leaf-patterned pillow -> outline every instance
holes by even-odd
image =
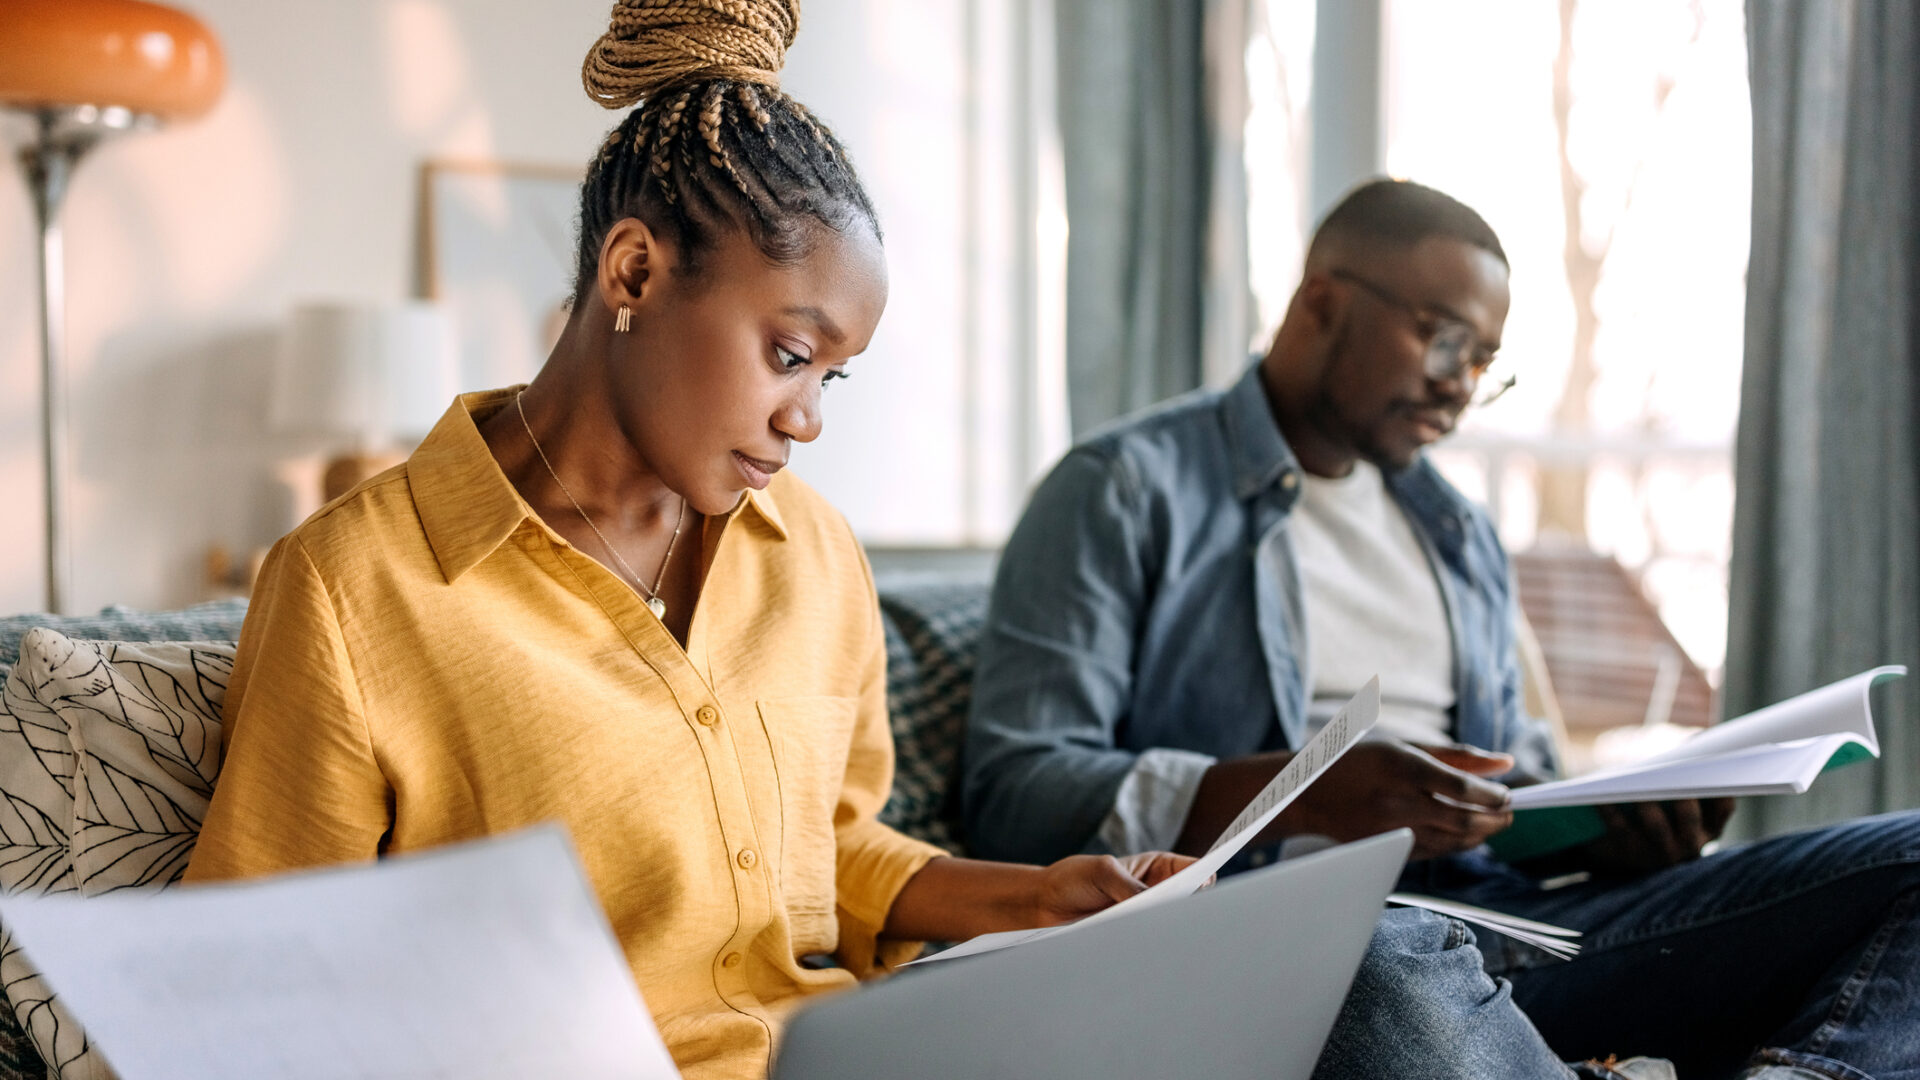
[[[36,691],[44,673],[37,665],[21,664],[10,669],[0,692],[0,891],[44,894],[74,891],[70,844],[74,810],[73,791],[74,754],[66,725],[52,709],[42,704]]]
[[[78,892],[85,897],[130,888],[165,888],[183,875],[219,768],[221,710],[235,652],[232,644],[87,642],[40,628],[22,639],[20,663],[9,677],[0,715],[0,759],[18,756],[22,741],[31,749],[31,761],[0,764],[0,783],[15,782],[47,799],[56,788],[67,802],[44,812],[45,822],[16,808],[16,792],[1,785],[0,838],[8,847],[0,888]],[[0,979],[14,1011],[59,1080],[112,1080],[104,1062],[6,933],[0,931]],[[62,856],[33,857],[41,840],[62,845]]]
[[[220,711],[233,663],[233,645],[197,643],[81,643],[61,681],[55,710],[68,725],[75,752],[73,857],[77,888],[84,897],[125,889],[164,887],[180,880],[203,819],[219,768]]]

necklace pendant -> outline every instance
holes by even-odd
[[[666,612],[666,606],[664,602],[656,596],[646,601],[648,607],[657,618],[664,620]]]

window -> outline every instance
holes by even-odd
[[[1488,505],[1511,551],[1593,550],[1633,570],[1674,638],[1715,683],[1724,660],[1733,487],[1731,451],[1739,400],[1749,219],[1750,131],[1744,15],[1740,0],[1487,0],[1472,4],[1378,0],[1347,9],[1309,0],[1259,0],[1247,61],[1252,113],[1247,130],[1252,278],[1264,339],[1279,322],[1297,279],[1313,217],[1336,197],[1312,156],[1365,157],[1372,77],[1365,46],[1378,47],[1381,139],[1375,163],[1351,162],[1350,183],[1372,171],[1418,180],[1455,195],[1481,212],[1500,234],[1513,266],[1513,301],[1499,366],[1519,384],[1490,408],[1468,412],[1459,433],[1435,451],[1434,460],[1464,492]],[[1314,87],[1315,16],[1331,13],[1347,21],[1321,27],[1320,76],[1358,84]],[[1340,130],[1315,137],[1311,121],[1339,117]],[[1380,7],[1378,41],[1369,40],[1372,3]]]
[[[1521,381],[1498,405],[1471,415],[1439,461],[1463,489],[1487,500],[1510,547],[1580,542],[1638,571],[1668,626],[1697,663],[1715,674],[1723,661],[1732,498],[1731,443],[1738,407],[1749,218],[1750,129],[1743,13],[1738,0],[1491,0],[1471,6],[1401,2],[1386,9],[1386,169],[1446,190],[1479,209],[1501,235],[1513,265],[1513,303],[1500,364]]]

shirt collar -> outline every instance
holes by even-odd
[[[540,521],[503,473],[477,426],[511,401],[525,387],[515,387],[459,395],[409,460],[408,472],[415,502],[428,542],[449,584],[495,552],[525,521]],[[776,539],[787,540],[788,533],[771,488],[763,491],[749,489],[733,513],[750,510],[767,523]]]
[[[735,515],[749,508],[768,524],[776,538],[785,541],[788,537],[788,532],[779,511],[773,492],[773,485],[764,490],[747,489],[741,504],[736,506]]]
[[[1277,424],[1261,378],[1261,365],[1256,361],[1224,395],[1222,407],[1234,471],[1235,496],[1243,500],[1249,499],[1276,485],[1282,486],[1290,498],[1298,495],[1300,467]]]
[[[449,584],[491,554],[528,519],[536,517],[503,473],[478,430],[478,423],[510,403],[523,387],[463,394],[457,397],[408,461],[408,474],[417,511],[429,543]]]
[[[1445,557],[1466,572],[1463,552],[1476,510],[1474,505],[1445,479],[1423,453],[1409,468],[1383,474],[1389,490],[1419,528],[1428,534]]]

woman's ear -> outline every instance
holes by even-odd
[[[597,292],[610,318],[622,308],[638,310],[644,302],[659,291],[673,261],[672,253],[640,219],[628,217],[616,222],[609,230],[602,243],[596,279]]]

